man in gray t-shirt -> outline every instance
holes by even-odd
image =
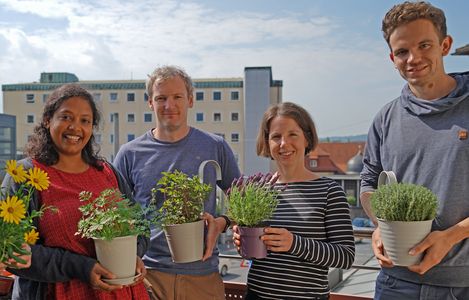
[[[222,179],[217,181],[215,167],[210,164],[206,165],[204,173],[204,181],[225,190],[229,188],[233,179],[239,177],[240,173],[233,152],[223,138],[189,126],[187,121],[188,109],[193,106],[193,88],[191,79],[182,69],[172,66],[165,66],[156,69],[148,79],[146,85],[149,106],[156,115],[156,127],[134,140],[122,146],[115,159],[114,163],[133,189],[135,200],[146,207],[151,200],[151,190],[160,178],[163,171],[179,170],[191,176],[198,174],[199,165],[205,160],[214,160],[221,166]],[[163,232],[158,229],[152,229],[150,247],[143,259],[148,272],[146,278],[151,283],[153,292],[158,299],[225,299],[223,282],[218,272],[218,251],[216,244],[218,235],[226,229],[228,219],[221,217],[214,218],[216,206],[216,192],[214,187],[204,207],[206,213],[204,217],[208,225],[204,255],[202,261],[179,264],[172,262],[170,252]],[[163,199],[157,199],[157,206],[160,206]]]

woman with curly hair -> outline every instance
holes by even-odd
[[[81,214],[78,208],[81,204],[78,196],[81,191],[87,190],[98,196],[102,190],[109,188],[118,188],[131,199],[131,195],[127,185],[120,175],[109,163],[98,157],[93,134],[99,123],[100,115],[90,93],[77,84],[66,84],[55,89],[45,104],[41,122],[36,126],[25,151],[29,158],[20,161],[26,169],[37,167],[48,173],[50,184],[48,189],[36,193],[30,202],[29,210],[38,209],[41,205],[54,206],[59,210],[55,213],[47,211],[35,224],[40,234],[40,239],[36,245],[31,246],[32,258],[31,266],[26,269],[7,269],[17,275],[12,299],[148,299],[148,295],[142,281],[143,275],[131,286],[113,285],[108,284],[102,279],[111,279],[116,277],[103,267],[96,259],[93,241],[75,235]],[[142,257],[146,250],[148,239],[139,236],[138,243],[138,255]],[[137,262],[136,273],[144,275],[145,269],[140,257],[136,257]],[[2,186],[17,188],[11,177],[7,175]]]

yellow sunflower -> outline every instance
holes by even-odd
[[[16,160],[8,160],[6,163],[6,171],[13,179],[16,183],[22,183],[26,181],[27,172],[23,169],[23,165],[18,165]]]
[[[13,197],[8,196],[6,200],[0,201],[0,215],[4,220],[5,222],[18,224],[25,216],[26,211],[25,206],[23,201],[16,196],[11,196]]]
[[[31,245],[35,244],[38,239],[39,239],[39,233],[33,228],[31,231],[24,234],[24,238],[25,242]]]
[[[49,184],[49,178],[47,173],[40,169],[36,167],[32,168],[34,169],[29,169],[28,180],[29,178],[28,184],[29,184],[35,188],[40,191],[42,191],[48,188]]]

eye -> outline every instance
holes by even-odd
[[[82,123],[88,125],[92,123],[93,122],[89,119],[85,118],[81,120]]]
[[[394,56],[397,57],[401,57],[405,56],[408,52],[407,50],[398,50],[394,52]]]
[[[60,115],[58,116],[59,120],[67,121],[72,119],[71,116],[67,115]]]
[[[420,48],[423,49],[427,49],[431,47],[431,44],[429,43],[424,43],[420,45]]]
[[[154,100],[155,102],[160,103],[164,102],[166,99],[165,97],[156,97]]]

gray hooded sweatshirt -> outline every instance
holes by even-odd
[[[469,72],[450,75],[457,80],[457,87],[447,96],[437,100],[429,101],[416,98],[412,93],[408,85],[405,86],[400,97],[387,104],[376,116],[369,131],[364,161],[364,166],[361,176],[361,192],[372,191],[377,188],[377,179],[381,170],[391,170],[395,172],[399,182],[419,184],[431,189],[437,196],[439,202],[437,216],[432,225],[432,230],[444,230],[469,217]],[[412,272],[404,267],[383,268],[383,272],[397,278],[417,283],[453,287],[469,287],[469,239],[465,239],[453,247],[440,263],[423,275]]]

